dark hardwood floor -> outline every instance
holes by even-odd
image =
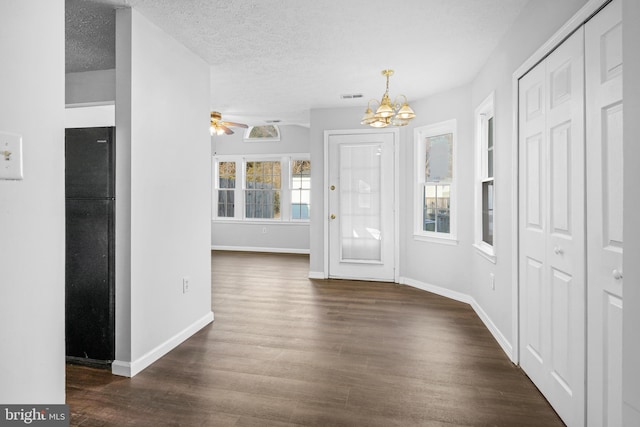
[[[98,369],[75,366],[67,366],[67,402],[72,413],[71,425],[96,426],[427,426],[562,426],[560,419],[523,372],[510,362],[470,306],[406,286],[386,283],[308,279],[308,257],[300,255],[212,252],[212,303],[216,321],[132,379],[118,377]]]

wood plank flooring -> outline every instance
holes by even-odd
[[[67,366],[67,399],[71,412],[71,425],[92,426],[484,426],[563,426],[561,420],[522,371],[512,364],[470,306],[409,287],[386,283],[308,279],[308,256],[298,255],[212,252],[212,304],[216,321],[132,379],[113,376],[107,371],[77,366]]]

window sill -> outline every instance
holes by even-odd
[[[459,244],[455,236],[435,236],[420,234],[414,234],[413,236],[414,240],[441,244],[455,246]]]
[[[474,248],[475,248],[477,253],[481,256],[494,264],[496,264],[496,257],[493,248],[485,244],[473,244]]]
[[[265,219],[243,219],[221,218],[212,218],[211,221],[217,223],[235,224],[256,225],[299,225],[308,226],[311,222],[308,220],[289,220],[271,219],[273,220]]]

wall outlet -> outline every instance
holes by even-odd
[[[183,293],[185,293],[189,292],[190,288],[190,278],[188,277],[183,277],[182,286],[183,284]]]
[[[262,228],[262,233],[265,234],[267,233],[267,228],[265,227]]]
[[[495,290],[495,277],[493,273],[490,273],[490,286],[492,290]]]

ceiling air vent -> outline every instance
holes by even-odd
[[[266,123],[273,124],[279,123],[282,121],[279,119],[274,119],[272,120],[265,120]]]
[[[355,99],[362,98],[363,96],[363,94],[344,94],[340,96],[342,100],[343,99]]]

